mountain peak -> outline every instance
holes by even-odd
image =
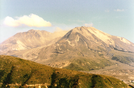
[[[31,29],[26,32],[29,32],[33,33],[36,32],[45,32],[50,33],[44,30],[41,30]]]
[[[73,29],[71,30],[76,31],[84,31],[92,28],[93,27],[88,27],[82,26],[80,27],[76,27]]]
[[[26,32],[34,32],[39,30],[31,29]]]
[[[113,47],[118,50],[129,51],[133,52],[133,49],[130,48],[134,46],[134,44],[133,44],[127,40],[123,38],[123,40],[121,37],[113,36],[109,34],[103,32],[93,27],[87,27],[83,26],[81,27],[76,27],[68,32],[63,38],[58,41],[59,42],[64,42],[62,41],[66,42],[66,41],[70,44],[68,45],[72,45],[74,46],[79,44],[81,40],[82,45],[83,44],[83,42],[86,46],[89,45],[90,47],[92,46],[96,47],[98,44],[98,46],[101,45],[107,46],[109,47]],[[127,46],[127,44],[131,45],[132,46]],[[89,43],[87,44],[86,45],[84,42]],[[79,39],[79,43],[78,41]],[[95,44],[96,46],[94,46]]]
[[[73,30],[72,28],[72,32],[78,32],[83,34],[88,33],[96,34],[94,33],[99,32],[105,34],[107,34],[103,32],[99,30],[97,30],[97,29],[93,27],[88,27],[82,26],[80,27],[75,27]]]
[[[35,29],[31,29],[28,31],[37,31]]]
[[[101,40],[106,43],[108,43],[106,42],[110,40],[110,38],[108,37],[112,36],[108,34],[96,29],[93,27],[87,27],[84,26],[80,27],[76,27],[69,32],[64,36],[68,37],[69,35],[73,35],[78,34],[82,35],[87,38],[90,39],[88,38],[92,39],[96,38],[95,39],[97,38]]]

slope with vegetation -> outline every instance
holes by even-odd
[[[13,88],[12,87],[14,84],[14,88],[16,85],[16,88],[23,87],[21,88],[28,86],[26,85],[47,84],[47,86],[47,87],[52,88],[128,88],[128,86],[126,84],[119,80],[115,78],[107,76],[101,75],[89,74],[75,71],[63,69],[54,68],[36,63],[31,61],[25,60],[18,58],[10,56],[6,56],[2,55],[0,57],[0,87],[4,88],[9,87]],[[42,86],[42,88],[44,87],[45,88],[46,86]]]

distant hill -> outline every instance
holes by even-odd
[[[26,32],[22,32],[18,33],[11,37],[6,40],[0,44],[0,54],[3,55],[10,55],[20,57],[26,59],[30,59],[37,58],[37,55],[39,51],[42,47],[45,47],[50,45],[54,43],[60,39],[60,38],[64,36],[67,31],[66,30],[62,30],[56,31],[52,33],[48,32],[44,30],[36,30],[32,29]]]
[[[90,74],[74,71],[63,69],[54,68],[36,63],[31,61],[25,60],[18,58],[10,56],[8,56],[0,55],[0,84],[1,88],[16,87],[16,88],[21,87],[21,88],[31,86],[41,86],[44,88],[48,87],[49,88],[128,88],[128,86],[121,81],[115,78],[107,76],[101,75]]]
[[[43,45],[47,45],[55,41],[59,38],[63,36],[67,31],[64,31],[62,30],[58,32],[56,31],[53,33],[48,32],[43,30],[36,30],[32,29],[26,32],[21,32],[16,34],[8,39],[2,43],[0,45],[0,50],[6,53],[10,51],[23,50],[34,48],[39,47]]]

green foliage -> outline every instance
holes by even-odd
[[[19,59],[19,58],[7,56],[0,56],[0,62],[1,66],[0,64],[1,73],[3,73],[0,80],[1,80],[1,82],[5,84],[5,85],[11,83],[19,83],[23,85],[27,84],[36,83],[49,83],[52,81],[49,79],[53,71],[54,70],[50,67],[39,64],[36,63],[31,61]],[[8,81],[6,80],[7,78],[8,80]]]
[[[112,60],[120,61],[119,62],[123,63],[128,64],[132,62],[134,62],[134,58],[130,57],[118,56],[114,56],[113,55]]]
[[[5,72],[3,71],[5,70],[0,70],[0,83],[2,78],[3,77]]]
[[[122,63],[129,64],[132,62],[134,62],[134,53],[124,52],[114,50],[110,52],[114,54],[114,57],[113,55],[112,60],[114,60],[118,61]]]
[[[78,65],[79,64],[71,63],[69,66],[65,67],[67,69],[79,71],[85,70],[85,69]]]
[[[113,63],[105,59],[99,59],[99,61],[96,61],[94,60],[81,57],[81,58],[74,59],[70,65],[66,67],[63,68],[74,70],[81,71],[87,71],[99,69],[104,68],[106,66],[112,65]]]
[[[5,56],[1,55],[0,58],[0,78],[0,82],[4,84],[0,85],[1,87],[5,88],[9,86],[10,87],[14,85],[8,85],[11,84],[22,84],[15,87],[17,88],[19,87],[24,88],[26,84],[45,84],[45,83],[49,84],[49,88],[99,88],[97,87],[108,88],[112,87],[115,88],[123,88],[121,87],[127,88],[127,85],[117,79],[110,77],[106,76],[89,74],[75,71],[64,69],[52,68],[48,66],[42,65],[31,61],[25,60],[23,60],[19,58],[9,56]],[[82,60],[84,61],[76,61],[80,64],[87,60]],[[45,88],[45,86],[43,87]]]

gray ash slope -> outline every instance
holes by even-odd
[[[41,46],[46,44],[50,42],[50,40],[56,39],[54,38],[55,37],[51,35],[54,34],[43,30],[36,30],[32,29],[26,32],[24,32],[18,33],[8,39],[1,44],[0,45],[0,50],[4,51],[8,51],[11,50],[9,51],[16,50],[22,50],[29,49]],[[58,37],[60,37],[59,35]]]
[[[87,70],[100,69],[117,63],[118,62],[131,65],[134,63],[134,44],[126,39],[121,37],[113,36],[98,30],[92,27],[77,27],[71,30],[55,43],[47,47],[42,48],[39,53],[37,59],[36,57],[35,61],[40,63],[49,65],[55,67],[65,68],[75,70]],[[116,63],[113,61],[117,61]]]
[[[48,32],[43,30],[36,30],[32,29],[26,32],[22,32],[18,33],[4,41],[4,42],[0,44],[0,54],[3,55],[9,55],[18,57],[31,60],[32,59],[36,58],[41,47],[47,46],[52,44],[62,37],[67,31],[56,31],[53,33]]]

